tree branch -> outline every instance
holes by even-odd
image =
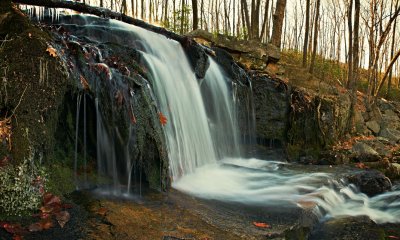
[[[163,28],[152,25],[140,20],[133,18],[121,13],[115,12],[105,8],[89,6],[79,2],[66,1],[44,0],[11,0],[15,3],[47,7],[52,8],[64,8],[69,9],[83,13],[96,15],[97,16],[107,18],[116,19],[145,29],[156,33],[161,34],[169,38],[177,41],[184,45],[187,44],[187,37],[182,36],[167,30]]]

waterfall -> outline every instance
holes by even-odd
[[[333,217],[366,215],[377,222],[400,222],[400,189],[370,198],[360,192],[353,186],[337,180],[333,174],[312,171],[308,173],[292,169],[288,163],[240,158],[239,134],[234,100],[238,101],[236,87],[213,59],[209,57],[210,65],[204,79],[197,79],[182,47],[179,43],[158,34],[114,20],[95,18],[92,22],[81,21],[85,26],[74,26],[77,35],[81,34],[89,42],[109,42],[133,48],[139,51],[147,71],[145,75],[151,86],[144,80],[140,84],[143,91],[153,92],[155,101],[149,100],[152,106],[146,105],[147,109],[154,108],[167,117],[167,123],[162,127],[166,142],[170,174],[173,182],[172,186],[181,191],[204,198],[245,203],[255,205],[313,207],[314,213],[320,217],[332,216]],[[138,161],[130,151],[134,145],[130,143],[136,139],[135,132],[137,125],[133,115],[132,103],[136,94],[115,67],[108,67],[104,62],[107,51],[103,49],[103,56],[97,47],[98,52],[95,66],[101,65],[103,72],[103,78],[96,76],[91,85],[94,89],[101,88],[105,92],[96,92],[95,100],[97,159],[98,174],[102,174],[112,179],[112,187],[115,191],[121,187],[120,179],[130,192],[132,177],[141,182],[143,172],[140,166],[152,161],[148,159]],[[78,130],[82,98],[80,94],[77,99],[75,158],[75,171],[78,167],[78,136],[83,135],[84,161],[86,153],[86,118],[83,122],[84,133],[80,135]],[[129,105],[129,114],[122,110],[124,105],[117,111],[110,102],[114,100],[121,89],[126,90],[123,98]],[[250,110],[246,116],[251,120],[247,132],[254,131],[254,111]],[[251,88],[249,94],[244,101],[244,105],[252,105]],[[86,114],[86,104],[89,99],[83,98],[84,118]],[[130,116],[132,123],[127,127],[119,126],[127,123]],[[155,150],[149,147],[148,152]],[[151,117],[157,113],[151,112]]]
[[[189,173],[193,173],[197,167],[214,163],[219,159],[228,155],[238,156],[239,152],[238,138],[234,108],[232,101],[232,97],[228,88],[228,82],[219,66],[210,58],[210,66],[204,79],[199,81],[192,70],[188,60],[182,47],[178,42],[140,28],[112,20],[112,26],[116,28],[128,29],[135,33],[136,37],[140,39],[143,49],[143,55],[152,77],[153,89],[159,104],[159,108],[162,114],[166,116],[168,122],[164,127],[164,132],[167,140],[168,154],[170,161],[170,170],[173,181]]]

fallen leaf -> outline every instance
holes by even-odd
[[[90,87],[86,79],[81,75],[80,76],[80,81],[84,90],[90,90]]]
[[[21,235],[14,235],[12,239],[15,240],[22,240],[23,239]]]
[[[63,204],[63,208],[65,209],[69,209],[73,208],[72,204]]]
[[[97,214],[102,215],[100,216],[105,216],[108,211],[108,209],[103,207],[102,207],[97,210]]]
[[[42,231],[43,229],[43,227],[41,223],[37,222],[38,223],[34,223],[30,225],[29,224],[28,230],[31,232],[35,232]]]
[[[162,126],[165,126],[167,122],[167,120],[166,116],[161,113],[163,112],[159,112],[159,119]]]
[[[253,222],[253,225],[260,228],[270,228],[270,225],[266,223],[260,222]]]
[[[50,46],[48,46],[46,50],[46,52],[49,52],[49,55],[53,57],[57,57],[57,50]]]
[[[60,211],[62,212],[59,212],[55,215],[58,222],[61,228],[63,228],[66,223],[70,220],[70,216],[69,212],[65,211]]]
[[[28,37],[31,38],[32,38],[32,34],[30,33],[28,33]]]
[[[366,169],[370,168],[363,163],[361,162],[358,163],[357,164],[356,162],[355,167],[362,169]]]
[[[52,226],[53,228],[53,220],[52,222],[51,218],[46,218],[48,219],[44,219],[40,221],[40,223],[42,227],[42,229],[46,230],[51,228]]]
[[[400,239],[400,237],[394,236],[388,236],[388,238],[395,239]]]
[[[61,205],[61,199],[59,197],[54,195],[50,193],[46,193],[44,197],[44,204],[45,206],[57,204],[57,205]]]
[[[132,110],[130,110],[129,113],[130,120],[132,124],[136,124],[137,121],[135,115],[134,115]]]
[[[3,223],[3,227],[8,233],[15,234],[22,233],[24,231],[20,224],[15,224],[5,223],[4,225]]]
[[[51,213],[53,212],[54,208],[51,206],[45,205],[47,206],[42,206],[40,209],[41,212],[46,214]]]

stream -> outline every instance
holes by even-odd
[[[140,54],[143,63],[151,77],[146,89],[154,99],[150,101],[168,120],[163,129],[169,163],[168,169],[174,190],[167,195],[183,196],[175,200],[181,203],[192,196],[196,198],[202,206],[197,214],[202,215],[204,209],[215,213],[203,213],[205,219],[212,217],[214,221],[222,222],[224,218],[238,218],[226,222],[226,229],[232,228],[229,222],[240,221],[249,222],[253,218],[279,225],[278,217],[296,219],[296,212],[307,211],[318,220],[323,221],[328,219],[352,216],[367,216],[377,223],[400,223],[400,189],[394,186],[392,191],[371,197],[361,193],[354,185],[348,184],[342,174],[329,171],[305,170],[282,161],[269,160],[267,155],[263,159],[243,158],[241,146],[241,130],[238,124],[236,103],[241,101],[235,94],[238,84],[229,79],[213,58],[209,56],[209,66],[204,79],[197,79],[184,50],[180,44],[161,35],[114,20],[107,20],[84,15],[62,17],[57,11],[50,24],[66,28],[72,38],[84,46],[105,43],[113,43],[135,48]],[[95,101],[96,110],[97,156],[99,171],[113,179],[112,188],[125,190],[114,191],[113,194],[130,194],[134,179],[143,179],[134,174],[135,155],[130,152],[131,144],[137,137],[134,127],[123,128],[107,127],[106,114],[101,101],[102,95],[97,93]],[[125,86],[121,71],[110,67],[109,81],[115,86]],[[133,92],[128,98],[132,107],[139,100]],[[108,50],[98,47],[99,63]],[[77,131],[76,135],[85,136],[86,129],[83,134]],[[188,203],[189,208],[197,203]],[[239,213],[234,216],[235,208]],[[40,12],[39,20],[44,13]],[[89,78],[89,84],[94,85]],[[253,111],[250,106],[249,113]]]

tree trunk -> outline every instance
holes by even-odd
[[[249,15],[247,4],[247,1],[245,0],[241,0],[242,13],[244,18],[243,22],[246,27],[247,31],[247,35],[251,38],[251,31]]]
[[[310,65],[309,72],[309,73],[313,73],[315,64],[315,60],[317,51],[318,35],[319,29],[319,18],[320,6],[321,0],[317,0],[316,7],[316,9],[314,21],[314,27],[313,46],[313,51]]]
[[[273,17],[273,27],[271,39],[271,43],[279,48],[280,48],[281,45],[282,31],[284,16],[286,5],[286,0],[277,0],[276,4],[276,8],[275,13]]]
[[[309,31],[310,23],[310,0],[307,0],[306,3],[306,14],[305,31],[304,37],[303,54],[302,66],[304,69],[307,65],[308,46]]]
[[[164,13],[164,18],[163,20],[166,27],[168,28],[169,26],[168,10],[168,0],[165,0]]]
[[[181,24],[180,29],[180,34],[183,35],[184,31],[184,19],[185,17],[184,12],[185,4],[185,0],[181,0],[181,16],[179,17],[181,17],[180,21],[181,19],[180,26]]]
[[[354,21],[354,25],[353,30],[354,28],[353,36],[351,36],[353,39],[353,64],[351,68],[352,74],[352,79],[349,80],[349,87],[351,91],[351,98],[350,113],[347,126],[347,132],[351,133],[354,129],[355,123],[355,108],[357,101],[357,83],[359,80],[359,30],[360,8],[360,0],[354,0],[355,12]]]
[[[145,16],[144,15],[145,11],[145,7],[144,0],[141,0],[141,19],[143,19],[144,21]]]
[[[394,57],[394,49],[395,43],[396,33],[397,17],[394,21],[393,25],[392,36],[391,48],[390,53],[390,58],[393,59]],[[386,97],[388,99],[390,98],[390,94],[392,85],[392,68],[390,68],[390,70],[388,78],[388,84],[387,88]],[[397,0],[396,2],[396,6],[395,9],[397,6],[399,1]],[[379,88],[378,91],[379,93]]]
[[[193,30],[199,29],[198,28],[198,4],[197,0],[192,0],[193,17]]]
[[[269,0],[266,0],[265,4],[264,15],[263,23],[261,33],[259,37],[261,39],[262,39],[266,31],[268,18],[269,2]]]

